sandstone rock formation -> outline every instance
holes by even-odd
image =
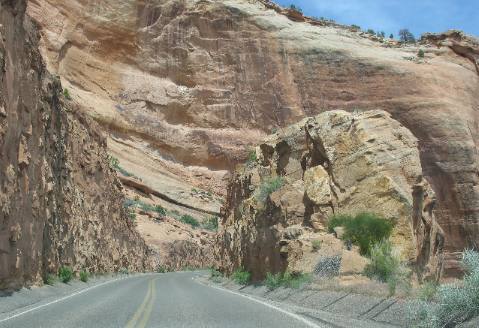
[[[423,219],[423,193],[413,198],[413,188],[423,178],[417,140],[410,131],[396,121],[386,112],[377,110],[363,112],[329,111],[282,130],[269,137],[256,149],[257,161],[248,164],[234,176],[229,187],[222,228],[219,235],[217,259],[226,273],[240,266],[252,271],[254,279],[262,279],[267,272],[290,271],[313,271],[315,266],[326,254],[310,252],[313,239],[323,241],[328,219],[334,214],[357,214],[363,212],[372,212],[393,221],[395,225],[391,240],[403,257],[413,263],[420,261],[418,272],[422,273],[427,265],[429,274],[439,275],[442,267],[441,256],[436,250],[426,253],[421,250],[435,243],[437,233],[430,233],[431,225],[440,229],[434,218],[424,216],[429,226],[423,227],[426,223],[416,223]],[[323,248],[333,253],[327,256],[352,256],[344,251],[340,240]],[[270,188],[272,182],[281,179],[281,188]],[[413,214],[413,206],[419,207],[419,215]],[[421,198],[420,203],[415,204],[415,198]],[[344,259],[345,265],[354,261]],[[264,191],[275,191],[269,195]]]
[[[150,269],[154,266],[151,252],[124,213],[121,185],[109,164],[106,151],[106,140],[97,125],[73,106],[64,103],[60,96],[62,91],[59,80],[50,76],[45,67],[37,47],[38,35],[31,22],[24,15],[27,1],[19,0],[14,1],[0,0],[0,271],[0,289],[12,289],[41,282],[49,273],[56,273],[60,265],[71,265],[75,271],[86,269],[91,272],[102,271],[114,271],[124,267],[134,271]]]
[[[186,202],[197,202],[188,193],[192,185],[223,193],[223,176],[237,161],[245,159],[250,146],[256,144],[273,129],[294,123],[303,118],[336,109],[385,109],[418,139],[422,172],[436,194],[435,217],[445,233],[444,246],[444,271],[453,275],[458,269],[458,254],[465,248],[477,247],[479,233],[477,148],[479,76],[473,59],[477,60],[477,44],[471,39],[450,34],[434,38],[426,38],[422,45],[398,45],[328,22],[314,20],[283,9],[266,0],[208,0],[118,1],[30,0],[28,11],[42,29],[42,51],[50,69],[57,73],[85,112],[94,117],[110,132],[109,150],[150,186],[174,199],[181,198]],[[220,203],[199,202],[197,206],[219,209]],[[420,48],[426,52],[424,60],[416,57]]]

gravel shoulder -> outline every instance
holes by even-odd
[[[341,328],[360,327],[371,328],[402,327],[407,327],[407,318],[406,313],[407,301],[393,298],[385,298],[355,294],[344,291],[335,291],[319,290],[307,285],[300,289],[294,289],[281,287],[270,291],[266,286],[256,285],[242,286],[226,279],[219,282],[214,282],[205,277],[197,279],[202,283],[218,288],[229,290],[246,296],[264,300],[276,306],[327,326]]]

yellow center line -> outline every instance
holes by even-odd
[[[156,279],[154,279],[152,285],[152,294],[148,305],[147,308],[146,308],[142,319],[138,326],[140,328],[145,328],[145,327],[148,322],[155,302],[156,294],[156,290],[155,285]]]
[[[126,328],[131,328],[135,327],[136,323],[140,317],[145,307],[149,300],[152,293],[153,278],[149,282],[148,287],[148,291],[146,295],[144,300],[138,309],[135,313],[133,317],[127,324]]]

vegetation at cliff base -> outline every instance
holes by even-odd
[[[281,287],[296,288],[296,289],[301,287],[305,284],[309,283],[312,279],[311,275],[302,273],[294,273],[286,272],[284,273],[278,273],[274,274],[270,273],[267,273],[264,283],[268,288],[269,290],[273,290]]]
[[[73,277],[73,272],[71,268],[67,266],[61,266],[58,272],[58,276],[61,282],[62,281],[64,283],[68,283]]]
[[[244,268],[240,267],[234,271],[231,277],[235,282],[241,285],[246,285],[250,282],[251,278],[251,273],[245,270]]]
[[[85,270],[81,270],[79,274],[80,278],[81,281],[83,282],[87,282],[89,278],[89,272]]]

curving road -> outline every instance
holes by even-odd
[[[193,279],[197,273],[181,273],[153,274],[118,280],[99,285],[76,294],[41,305],[1,320],[0,327],[46,327],[60,327],[64,328],[77,327],[124,327],[128,328],[159,327],[172,328],[185,327],[219,327],[223,328],[234,327],[290,328],[319,327],[295,315],[263,303],[223,290],[203,285]]]

